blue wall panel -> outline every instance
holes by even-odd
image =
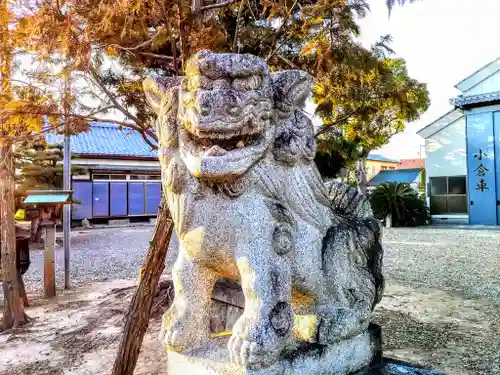
[[[497,210],[497,224],[500,225],[500,205],[497,204],[500,202],[500,112],[494,112],[494,126],[495,148],[495,153],[496,157],[495,159],[496,181],[497,190],[496,194],[497,206],[496,204]]]
[[[110,216],[127,216],[127,182],[110,182]]]
[[[146,213],[149,215],[156,215],[157,213],[161,198],[161,183],[146,183]]]
[[[128,183],[128,211],[129,215],[145,215],[145,192],[144,183]]]
[[[471,224],[492,225],[497,225],[496,188],[495,165],[495,153],[493,121],[493,112],[485,112],[487,113],[468,114],[466,130],[467,140],[468,200],[469,198],[469,220]]]
[[[92,182],[74,181],[72,182],[73,198],[81,203],[72,205],[72,220],[81,220],[92,217],[92,203],[93,199],[92,194]]]
[[[105,217],[109,216],[109,182],[93,182],[93,217]]]

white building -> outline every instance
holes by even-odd
[[[500,58],[483,67],[454,86],[463,93],[451,101],[455,108],[418,132],[425,139],[427,156],[426,165],[427,194],[433,222],[465,223],[487,225],[500,225]]]

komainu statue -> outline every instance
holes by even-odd
[[[294,360],[313,348],[316,354],[333,347],[332,357],[343,364],[335,374],[342,374],[357,370],[372,360],[373,348],[369,327],[372,310],[379,301],[383,292],[382,259],[379,222],[373,217],[368,200],[354,189],[340,183],[323,181],[313,161],[316,147],[313,124],[301,109],[311,92],[312,80],[307,73],[297,70],[270,72],[264,61],[252,55],[224,54],[201,51],[189,60],[184,77],[161,80],[149,78],[143,83],[147,99],[158,116],[157,129],[164,188],[180,244],[179,253],[173,271],[175,300],[163,318],[162,339],[170,353],[184,353],[210,341],[209,324],[212,290],[217,280],[224,278],[240,281],[245,299],[244,313],[234,325],[228,344],[228,362],[245,373],[281,366],[273,373],[306,373],[277,363]]]

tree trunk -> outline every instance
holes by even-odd
[[[126,322],[124,327],[123,334],[112,371],[112,375],[133,375],[142,344],[144,336],[148,326],[152,306],[154,301],[157,285],[165,266],[165,260],[171,235],[173,228],[173,224],[165,198],[163,198],[160,207],[153,237],[151,241],[146,259],[141,269],[139,282],[129,307],[126,317]]]
[[[4,297],[4,310],[2,322],[0,326],[0,331],[9,329],[20,326],[28,322],[29,320],[24,311],[16,261],[16,243],[15,224],[14,220],[15,212],[14,189],[15,189],[12,144],[8,138],[0,138],[0,230],[1,274]]]
[[[366,160],[365,158],[361,158],[357,160],[356,165],[356,178],[358,187],[358,191],[362,194],[366,194],[367,190],[367,186],[366,171],[365,166]]]

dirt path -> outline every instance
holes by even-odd
[[[423,288],[415,288],[389,283],[381,303],[376,309],[374,321],[382,326],[384,355],[439,369],[451,375],[500,375],[500,306],[485,299],[469,299],[457,294],[448,293],[437,289]]]
[[[86,288],[81,288],[76,292],[65,293],[50,303],[39,299],[27,312],[34,320],[29,326],[0,336],[0,375],[92,375],[109,374],[122,330],[124,315],[133,292],[134,281],[121,281],[117,281],[95,284]],[[157,375],[166,373],[164,352],[157,339],[160,326],[160,319],[152,319],[135,374],[140,375]]]
[[[108,375],[112,365],[123,323],[124,315],[133,291],[134,280],[99,283],[62,295],[50,303],[42,300],[35,302],[28,312],[35,320],[29,326],[0,336],[0,375]],[[409,361],[444,371],[451,375],[500,375],[500,309],[487,300],[469,299],[436,289],[422,288],[413,288],[389,282],[384,297],[375,314],[375,322],[383,326],[384,352],[386,356]],[[160,323],[157,317],[151,321],[135,375],[166,375],[166,355],[157,339]]]

